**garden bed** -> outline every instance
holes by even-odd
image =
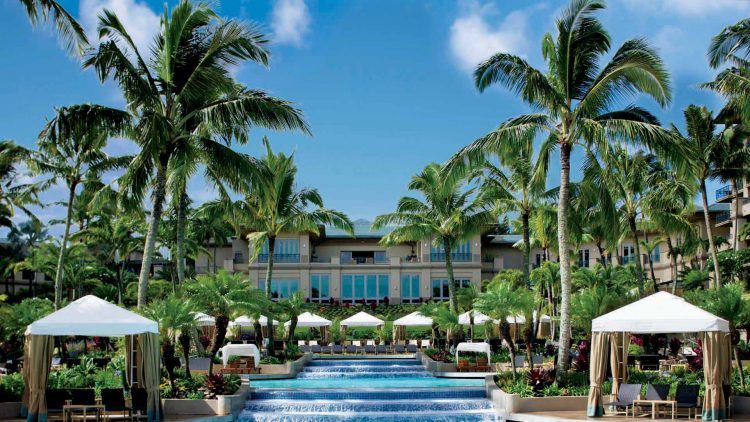
[[[162,405],[164,416],[183,416],[187,415],[204,416],[219,416],[239,413],[246,402],[249,389],[247,384],[245,382],[234,394],[228,395],[220,395],[213,399],[162,399]]]

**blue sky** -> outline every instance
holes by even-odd
[[[500,49],[522,55],[535,65],[541,65],[540,40],[543,33],[553,30],[554,17],[568,2],[507,0],[483,1],[322,0],[226,1],[220,2],[220,14],[260,23],[273,41],[270,70],[249,63],[235,70],[239,81],[295,102],[305,113],[314,135],[257,131],[251,144],[239,149],[258,155],[261,136],[268,134],[275,150],[295,151],[300,171],[300,184],[320,189],[328,206],[345,211],[353,218],[370,218],[393,209],[398,198],[406,193],[408,178],[432,161],[443,161],[462,146],[496,127],[501,121],[527,110],[513,95],[498,87],[479,95],[469,75],[475,64]],[[30,27],[18,0],[0,0],[0,21],[4,30],[0,45],[0,55],[5,58],[0,69],[0,87],[4,101],[0,102],[0,136],[30,146],[55,107],[89,101],[119,107],[125,106],[114,84],[101,84],[91,71],[82,71],[79,62],[63,53],[52,30]],[[660,109],[651,101],[639,98],[634,101],[654,111],[665,123],[675,122],[680,126],[682,109],[693,102],[717,109],[721,103],[718,96],[695,87],[713,76],[704,55],[709,41],[723,27],[750,15],[750,2],[742,0],[613,0],[600,16],[611,33],[615,47],[631,37],[645,37],[660,50],[673,76],[674,102],[668,109]],[[90,31],[95,27],[97,12],[106,6],[118,12],[138,43],[146,44],[156,30],[164,2],[139,0],[66,0],[61,1]],[[191,198],[199,204],[213,194],[198,180],[191,183]],[[133,153],[133,144],[118,141],[107,147],[111,153]],[[49,207],[40,212],[44,218],[63,215],[60,207]],[[62,198],[59,187],[45,195],[48,202]],[[554,165],[549,182],[551,187],[557,184],[559,167]]]

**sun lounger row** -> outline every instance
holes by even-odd
[[[652,405],[644,406],[638,400],[659,401],[663,401],[660,405],[669,407],[668,411],[672,411],[671,405],[674,401],[674,411],[673,418],[678,413],[686,410],[688,418],[696,415],[700,408],[699,397],[699,385],[678,385],[674,397],[670,397],[669,392],[670,386],[667,384],[651,384],[647,385],[645,398],[641,397],[642,384],[622,384],[619,389],[615,400],[604,404],[605,408],[609,406],[614,410],[614,414],[634,415],[638,412],[650,411]]]
[[[412,344],[404,345],[376,345],[372,344],[358,345],[353,344],[346,346],[336,345],[321,346],[317,345],[303,345],[299,346],[302,353],[330,354],[395,354],[416,353],[418,350],[417,346]]]
[[[250,357],[248,358],[241,358],[234,361],[228,363],[227,366],[221,369],[221,374],[259,374],[262,368],[255,366],[254,358]]]

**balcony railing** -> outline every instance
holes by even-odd
[[[390,259],[387,257],[355,257],[351,258],[341,258],[341,264],[350,265],[359,265],[376,264],[381,265],[390,263]]]
[[[716,200],[718,200],[726,197],[730,195],[731,195],[732,191],[731,189],[731,185],[726,185],[716,190]]]
[[[731,216],[729,211],[723,211],[719,213],[718,213],[716,217],[716,224],[721,223],[729,220]]]
[[[472,262],[472,253],[451,253],[451,260],[454,262]],[[445,262],[446,258],[446,253],[431,253],[431,262]]]
[[[273,259],[275,263],[300,263],[300,254],[273,254]],[[259,254],[257,260],[258,263],[268,263],[269,254]]]

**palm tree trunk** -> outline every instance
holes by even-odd
[[[226,338],[227,328],[229,321],[229,317],[225,315],[215,316],[215,334],[212,345],[210,353],[212,362],[214,357],[217,355],[218,351],[223,345],[225,338]],[[209,366],[209,375],[212,374],[212,370],[213,364],[211,363]]]
[[[143,309],[146,304],[150,269],[154,254],[158,228],[161,218],[165,198],[166,178],[166,164],[160,163],[157,169],[156,178],[156,183],[153,194],[153,206],[144,248],[141,271],[139,276],[137,305],[138,309]]]
[[[272,292],[271,287],[273,271],[275,240],[275,236],[268,236],[268,255],[266,276],[265,283],[265,292],[268,299],[272,301]],[[267,325],[268,341],[267,352],[269,356],[274,356],[274,329],[272,316],[270,315],[266,315],[268,323]]]
[[[499,327],[499,334],[501,341],[505,341],[508,348],[513,378],[515,381],[516,377],[517,369],[515,363],[515,354],[514,343],[511,335],[510,334],[510,326],[505,317],[500,320]]]
[[[67,205],[67,210],[65,228],[61,244],[59,253],[55,279],[55,309],[59,309],[62,301],[63,277],[63,264],[70,230],[72,215],[72,206],[75,196],[76,183],[71,183]]]
[[[525,210],[522,215],[522,226],[524,247],[523,248],[523,266],[524,278],[527,285],[530,283],[530,243],[529,212]]]
[[[668,251],[670,258],[670,267],[672,282],[672,294],[676,294],[677,278],[677,257],[673,247],[671,236],[667,236],[667,243]]]
[[[634,240],[635,254],[635,261],[637,272],[637,278],[639,293],[641,296],[644,294],[645,290],[643,275],[643,268],[642,266],[640,246],[636,223],[635,216],[629,216],[628,221],[630,230]]]
[[[571,146],[565,138],[560,147],[561,173],[560,181],[558,211],[558,242],[559,248],[558,257],[560,266],[561,286],[560,326],[559,337],[558,361],[556,374],[557,380],[561,381],[569,366],[570,330],[571,276],[569,254],[568,223],[568,216],[570,172],[570,162]]]
[[[180,286],[184,285],[185,279],[185,248],[184,244],[186,225],[186,217],[185,215],[187,198],[185,192],[183,191],[178,203],[176,227],[176,247],[177,251],[176,256],[176,262],[178,283]]]
[[[456,295],[456,291],[455,280],[453,270],[451,252],[452,254],[452,246],[450,242],[447,238],[443,238],[443,244],[445,253],[445,257],[446,269],[448,277],[449,299],[449,304],[450,308],[453,313],[458,314],[458,307]]]
[[[190,353],[190,349],[191,337],[189,332],[181,332],[178,339],[181,345],[182,350],[183,354],[183,358],[185,362],[185,366],[186,376],[191,379],[190,367],[189,363]]]
[[[709,244],[710,252],[713,261],[714,271],[714,277],[712,281],[711,287],[718,290],[721,286],[721,276],[719,263],[715,244],[713,238],[708,206],[706,184],[705,179],[701,179],[701,185],[700,185],[703,209],[704,219]]]
[[[739,249],[739,242],[738,237],[740,229],[739,223],[740,209],[740,198],[737,180],[733,179],[731,181],[731,187],[734,199],[732,203],[734,207],[733,226],[733,230],[734,234],[733,239],[733,243],[732,248],[736,253]]]
[[[296,328],[298,321],[298,317],[295,315],[293,315],[290,320],[290,324],[288,332],[288,339],[287,343],[288,345],[292,345],[294,340],[294,336]]]

